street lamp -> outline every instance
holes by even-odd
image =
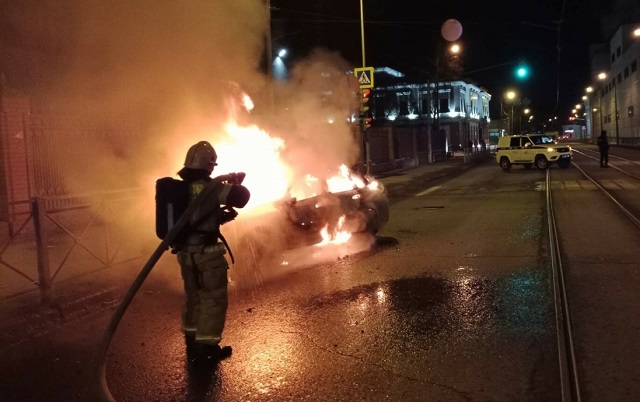
[[[519,118],[519,129],[522,134],[522,127],[521,123],[522,115],[520,115]],[[526,115],[530,113],[530,109],[527,108],[523,110],[523,114]]]
[[[510,123],[510,135],[513,135],[513,114],[514,109],[513,109],[516,96],[517,95],[515,91],[509,91],[506,93],[506,97],[511,103],[511,115],[509,123]]]
[[[449,19],[442,24],[439,37],[435,41],[435,63],[431,61],[435,68],[435,73],[434,77],[435,85],[429,87],[429,93],[433,87],[434,95],[429,94],[430,102],[433,108],[433,113],[429,112],[429,116],[433,115],[433,119],[427,131],[428,164],[433,162],[433,135],[440,135],[440,125],[439,118],[440,110],[439,89],[440,71],[442,44],[440,37],[449,42],[453,42],[459,39],[462,34],[462,25],[456,19]],[[448,52],[456,56],[460,51],[460,46],[454,43],[449,47]],[[449,139],[445,138],[444,144],[445,144],[444,154],[446,159],[448,153],[447,144],[450,148]]]
[[[599,112],[602,118],[601,107],[601,96],[599,96],[600,105],[597,108],[594,103],[593,98],[594,90],[592,86],[588,86],[585,91],[588,95],[583,97],[586,106],[585,111],[587,112],[586,119],[588,119],[587,125],[587,138],[592,139],[595,137],[594,134],[598,130],[595,130],[595,114]],[[602,121],[600,121],[600,130],[602,130]]]
[[[614,92],[614,111],[615,127],[616,141],[616,145],[619,145],[619,136],[618,121],[617,98],[617,86],[615,82],[615,80],[612,81]],[[607,74],[605,72],[601,72],[597,76],[599,80],[603,81],[607,78]],[[601,116],[602,114],[602,106],[601,109]]]
[[[287,68],[284,62],[284,59],[287,54],[287,49],[280,49],[277,56],[273,61],[272,68],[273,79],[286,79],[288,76]]]

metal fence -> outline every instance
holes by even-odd
[[[126,144],[135,126],[129,123],[106,126],[84,116],[52,115],[38,115],[22,113],[20,141],[15,144],[5,138],[3,145],[4,155],[12,155],[4,161],[6,196],[4,209],[7,217],[7,229],[0,237],[0,273],[2,277],[0,288],[0,298],[7,298],[38,290],[43,302],[50,300],[55,282],[73,279],[140,258],[142,251],[120,235],[139,222],[135,221],[136,212],[127,214],[127,219],[122,219],[122,211],[140,203],[134,201],[144,196],[140,188],[126,187],[126,179],[121,188],[108,191],[99,190],[100,184],[92,185],[91,177],[99,177],[101,168],[98,163],[104,153],[113,151],[105,142]],[[4,118],[5,125],[2,132],[11,137]]]

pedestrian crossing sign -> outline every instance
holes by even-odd
[[[362,67],[360,68],[354,68],[354,74],[358,80],[360,89],[370,88],[374,88],[374,67]]]

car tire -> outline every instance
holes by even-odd
[[[549,166],[548,160],[543,156],[538,156],[537,158],[536,156],[535,164],[538,169],[543,170],[547,169]]]
[[[511,163],[507,157],[502,157],[500,160],[500,165],[503,170],[507,171],[511,169]]]
[[[366,227],[365,231],[375,236],[379,230],[381,226],[380,218],[376,209],[372,208],[367,208],[360,210],[367,218],[366,223]]]

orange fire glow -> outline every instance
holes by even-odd
[[[287,145],[283,139],[267,132],[256,125],[240,126],[233,114],[242,108],[249,112],[253,106],[251,99],[244,93],[240,98],[227,104],[230,116],[220,132],[213,133],[209,131],[202,136],[211,143],[216,150],[218,158],[216,167],[212,176],[235,172],[245,172],[246,177],[243,183],[251,192],[250,201],[240,213],[244,214],[280,200],[290,198],[303,199],[319,195],[322,191],[335,192],[345,191],[367,186],[374,189],[378,183],[371,179],[366,183],[358,176],[352,175],[345,164],[337,167],[334,175],[327,178],[318,178],[304,171],[302,167],[291,165],[282,157]],[[330,233],[326,226],[322,231],[323,241],[318,245],[347,243],[352,234],[340,228],[345,219],[343,215],[334,233]],[[183,155],[176,155],[180,163]]]
[[[330,244],[343,244],[348,242],[352,235],[349,231],[342,230],[344,222],[346,218],[343,214],[339,219],[337,227],[334,233],[330,233],[327,225],[322,229],[320,233],[322,237],[322,241],[316,244],[318,246],[324,246]]]

